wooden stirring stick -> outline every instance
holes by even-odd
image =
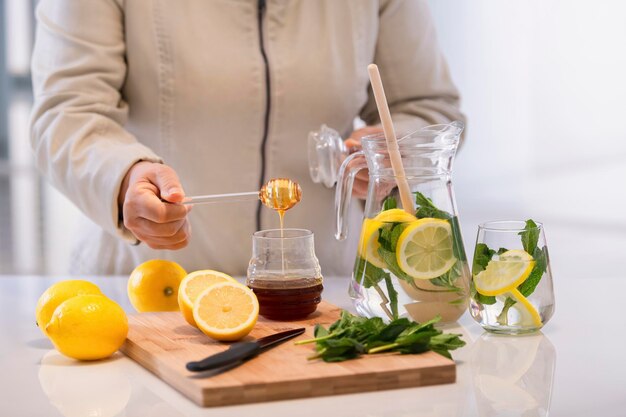
[[[414,207],[412,195],[407,181],[395,132],[378,67],[374,64],[369,64],[368,69],[369,75],[374,95],[386,140],[388,150],[390,157],[392,169],[397,182],[403,209],[408,213],[414,214]]]

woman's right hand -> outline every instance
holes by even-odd
[[[192,207],[182,205],[185,194],[175,171],[170,167],[163,164],[141,161],[131,167],[124,178],[118,198],[118,204],[123,215],[124,226],[138,239],[144,242],[153,249],[167,249],[174,250],[184,248],[188,243],[191,231],[187,218],[187,214]]]

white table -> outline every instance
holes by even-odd
[[[523,337],[502,337],[487,335],[466,313],[460,321],[460,326],[448,330],[462,332],[469,345],[453,353],[458,365],[457,383],[447,385],[216,408],[200,408],[138,365],[119,353],[106,362],[79,363],[66,359],[56,352],[35,325],[34,310],[39,295],[58,278],[0,276],[0,416],[37,416],[204,416],[341,416],[543,416],[549,414],[553,416],[609,417],[626,416],[626,328],[623,305],[626,295],[626,281],[622,278],[602,278],[570,280],[555,278],[556,312],[542,334]],[[119,302],[128,312],[132,311],[126,295],[126,278],[116,277],[92,279],[107,295]],[[345,308],[351,308],[346,294],[347,278],[326,278],[324,298]]]

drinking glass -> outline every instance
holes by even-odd
[[[470,314],[485,330],[496,333],[509,334],[531,333],[543,327],[554,314],[554,297],[552,277],[543,224],[530,221],[492,221],[480,225],[478,229],[470,289]]]
[[[248,268],[246,285],[252,289],[258,298],[260,309],[260,315],[272,320],[295,320],[304,318],[316,311],[317,307],[321,300],[321,295],[323,288],[323,280],[319,263],[314,251],[314,236],[311,231],[303,229],[274,229],[255,232],[253,236],[253,253]]]

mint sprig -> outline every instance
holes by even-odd
[[[524,230],[518,233],[521,237],[524,250],[529,254],[533,255],[537,247],[540,231],[536,223],[531,219],[525,221],[525,226]]]
[[[366,318],[354,316],[344,310],[340,318],[327,329],[320,325],[316,326],[313,339],[296,342],[296,346],[312,343],[316,343],[316,353],[308,359],[321,359],[326,362],[339,362],[360,357],[364,355],[385,352],[395,352],[403,354],[417,354],[431,350],[446,357],[451,358],[450,351],[457,349],[465,345],[459,334],[449,334],[435,328],[435,324],[440,320],[440,316],[423,323],[413,322],[405,318],[396,319],[385,325],[380,317]]]

